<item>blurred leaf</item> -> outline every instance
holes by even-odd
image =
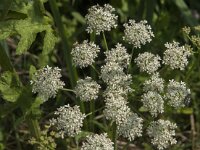
[[[76,141],[80,141],[80,140],[85,138],[87,136],[93,134],[92,132],[82,131],[77,135],[76,134],[75,139]]]
[[[177,114],[178,113],[189,115],[193,114],[193,108],[189,107],[191,108],[182,108],[177,110]]]
[[[36,66],[31,65],[29,69],[29,76],[31,80],[34,74],[37,70],[35,67]]]
[[[85,18],[79,13],[77,12],[73,12],[71,13],[74,18],[79,22],[83,24],[85,24]]]
[[[5,72],[5,74],[4,72],[0,78],[0,90],[2,94],[4,99],[11,102],[15,102],[19,97],[21,93],[21,86],[19,85],[19,81],[15,74],[10,72]]]

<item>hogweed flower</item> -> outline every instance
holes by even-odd
[[[129,115],[131,110],[130,109],[127,105],[128,102],[127,102],[125,98],[119,95],[117,98],[117,96],[113,97],[107,97],[105,100],[106,104],[105,105],[104,114],[106,118],[106,119],[114,121],[118,124],[119,124],[123,123],[126,119],[128,115]]]
[[[130,58],[131,56],[127,53],[127,49],[123,46],[122,45],[122,44],[117,43],[116,48],[112,48],[111,51],[107,51],[105,52],[106,58],[106,62],[115,62],[119,64],[120,66],[125,68],[128,67],[128,66],[130,62]]]
[[[143,52],[145,53],[140,53],[136,59],[135,58],[135,62],[140,69],[141,72],[148,72],[146,73],[151,74],[158,70],[158,69],[161,65],[160,62],[161,58],[157,55],[155,55],[149,52]]]
[[[56,95],[59,89],[63,88],[64,84],[65,85],[63,81],[60,80],[61,76],[61,75],[60,71],[62,70],[57,67],[52,68],[47,65],[47,66],[39,70],[33,75],[33,79],[30,81],[32,86],[32,92],[34,93],[38,93],[38,96],[42,98],[45,101],[49,99],[50,98],[54,98]]]
[[[80,100],[83,101],[89,101],[94,100],[98,98],[99,88],[100,90],[100,85],[96,83],[98,82],[94,81],[93,81],[91,77],[87,77],[84,79],[79,79],[77,82],[77,84],[75,88],[75,92],[77,97],[80,97]]]
[[[100,33],[101,32],[106,31],[110,31],[112,27],[113,28],[116,28],[117,26],[117,22],[118,16],[117,16],[114,14],[115,10],[111,5],[107,4],[104,5],[104,7],[102,7],[97,4],[98,5],[92,6],[93,7],[89,8],[88,13],[85,17],[86,19],[86,23],[88,26],[86,30],[89,33],[95,32],[98,36]]]
[[[71,137],[77,136],[76,135],[81,132],[81,128],[83,125],[83,121],[86,116],[80,112],[79,106],[75,105],[74,107],[70,107],[69,105],[65,105],[60,107],[55,112],[54,114],[58,117],[50,119],[50,124],[51,126],[55,126],[58,132],[58,135],[62,138],[64,138],[65,134]]]
[[[151,142],[154,146],[155,144],[159,150],[162,150],[170,146],[171,145],[176,144],[176,142],[177,142],[175,138],[173,138],[175,135],[175,129],[177,128],[176,124],[169,122],[171,121],[159,119],[160,120],[156,121],[151,122],[151,123],[147,129],[147,133],[152,139],[151,138]]]
[[[143,123],[142,125],[143,119],[139,117],[138,116],[138,115],[134,113],[130,113],[125,120],[125,121],[120,124],[117,125],[117,131],[118,135],[122,135],[123,137],[128,138],[129,141],[132,141],[136,138],[134,137],[138,137],[142,136],[142,131]]]
[[[124,32],[125,35],[124,35],[123,39],[129,43],[130,44],[131,44],[136,48],[141,48],[141,46],[146,44],[146,43],[151,41],[154,36],[154,34],[153,33],[150,25],[147,25],[147,21],[145,20],[141,21],[137,23],[136,24],[135,20],[129,20],[129,22],[124,24],[125,29]]]
[[[87,136],[86,141],[87,142],[83,142],[81,149],[82,150],[114,150],[113,144],[115,144],[108,138],[106,133],[105,133],[98,135],[99,134],[91,135]]]
[[[160,78],[160,76],[158,72],[156,73],[155,73],[149,78],[151,79],[146,80],[143,85],[144,85],[143,89],[145,92],[152,91],[162,93],[164,89],[164,79]]]
[[[171,80],[170,80],[168,85],[167,88],[167,92],[165,96],[165,98],[169,100],[168,103],[171,106],[175,108],[178,108],[185,107],[185,104],[186,100],[189,100],[189,97],[188,97],[190,94],[190,89],[187,89],[186,84],[183,82],[182,81],[180,82],[174,81],[173,79]]]
[[[163,64],[168,65],[169,65],[171,69],[177,69],[184,70],[188,63],[188,58],[191,54],[190,49],[188,46],[179,46],[179,43],[174,41],[171,43],[166,43],[165,46],[167,48],[165,52],[164,53],[163,60]]]
[[[150,112],[153,117],[157,117],[158,113],[163,113],[164,111],[164,101],[161,95],[156,92],[148,91],[148,92],[143,94],[142,97],[141,101],[143,102],[143,107],[149,111],[150,111]]]
[[[81,68],[86,67],[93,64],[95,61],[94,59],[97,57],[97,53],[101,51],[100,50],[99,46],[93,43],[94,42],[89,42],[86,40],[85,40],[80,44],[76,42],[74,45],[74,47],[71,52],[73,62],[75,65],[80,67]]]

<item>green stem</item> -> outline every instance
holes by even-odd
[[[40,129],[38,121],[35,119],[27,119],[29,125],[30,131],[32,135],[33,136],[37,139],[41,138],[40,137]]]
[[[109,50],[108,47],[106,38],[104,32],[102,32],[104,42],[106,49],[107,52]]]
[[[74,93],[77,92],[71,89],[62,88],[61,90],[66,91],[72,92]]]
[[[112,133],[112,140],[114,143],[114,150],[117,150],[117,126],[115,122],[114,121],[112,128],[113,132]]]
[[[54,18],[56,24],[58,29],[58,31],[62,40],[63,49],[64,51],[63,50],[65,60],[67,64],[67,67],[69,71],[70,81],[72,89],[75,87],[77,79],[78,79],[78,77],[76,69],[73,67],[72,62],[70,50],[68,43],[68,40],[65,34],[64,26],[62,22],[61,16],[57,5],[56,0],[49,0],[49,2]],[[77,104],[79,104],[82,112],[86,112],[85,111],[84,103],[80,101],[76,101]]]
[[[131,55],[129,64],[128,69],[128,74],[130,72],[132,59],[133,55],[134,47],[132,47]]]

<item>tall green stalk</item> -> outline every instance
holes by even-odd
[[[107,52],[109,50],[108,47],[106,38],[104,32],[102,32],[104,42],[106,49]]]

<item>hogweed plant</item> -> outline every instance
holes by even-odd
[[[184,72],[189,62],[189,58],[193,53],[189,45],[182,45],[178,42],[173,40],[164,44],[163,55],[162,57],[155,53],[142,50],[143,46],[152,42],[155,36],[151,27],[146,20],[136,21],[131,19],[123,25],[124,34],[120,43],[113,40],[114,46],[108,48],[108,45],[105,33],[109,33],[113,28],[117,28],[118,18],[115,8],[108,4],[103,5],[105,6],[96,5],[89,8],[88,13],[85,17],[87,27],[86,32],[100,38],[102,34],[103,46],[96,41],[91,39],[86,39],[81,42],[75,42],[71,51],[72,65],[83,72],[91,68],[94,75],[83,77],[79,74],[76,84],[73,88],[68,88],[69,84],[65,83],[61,75],[62,70],[57,67],[46,66],[38,70],[32,71],[30,83],[32,88],[32,92],[36,98],[36,104],[40,105],[49,101],[64,93],[71,93],[76,103],[74,104],[68,103],[57,108],[54,113],[50,114],[41,127],[46,129],[40,129],[36,119],[33,125],[33,137],[30,137],[29,143],[33,145],[38,149],[48,149],[46,150],[60,149],[58,140],[61,140],[67,148],[62,147],[61,149],[100,150],[118,150],[121,141],[126,141],[127,145],[123,148],[126,149],[130,143],[136,143],[143,137],[152,144],[155,149],[162,150],[173,147],[178,141],[175,134],[178,127],[173,119],[164,114],[168,111],[167,107],[174,111],[181,108],[186,107],[186,100],[190,96],[191,92],[186,83],[177,78],[166,79],[163,75],[163,70],[168,72],[176,70]],[[144,79],[139,86],[140,90],[134,89],[134,77],[136,73]],[[131,69],[133,66],[140,71],[133,73]],[[188,35],[191,30],[185,28],[184,30]],[[136,49],[139,53],[135,59],[134,55]],[[192,37],[193,42],[196,43],[195,37]],[[134,48],[130,51],[129,46]],[[125,45],[129,45],[127,49]]]
[[[97,100],[100,88],[104,101],[103,116],[111,123],[111,127],[114,132],[109,136],[103,133],[99,134],[91,133],[81,145],[79,142],[82,150],[92,150],[96,149],[101,150],[108,150],[117,149],[117,140],[123,137],[131,142],[142,136],[146,132],[150,139],[152,144],[160,150],[167,148],[177,143],[175,135],[176,124],[164,117],[165,109],[165,105],[169,105],[177,109],[185,106],[184,99],[190,94],[190,90],[188,89],[183,81],[176,81],[172,79],[168,81],[164,80],[159,73],[162,64],[169,66],[172,70],[177,69],[184,70],[188,63],[188,58],[191,54],[191,51],[185,46],[179,46],[179,42],[166,43],[163,59],[158,55],[148,52],[141,53],[134,60],[140,71],[148,74],[149,78],[143,82],[143,93],[140,98],[143,108],[151,114],[152,118],[147,120],[129,107],[129,94],[134,93],[134,89],[131,88],[131,84],[133,84],[132,75],[126,72],[133,58],[131,54],[129,54],[126,48],[121,43],[117,43],[114,48],[104,50],[99,46],[93,42],[89,42],[89,40],[84,40],[82,44],[75,43],[71,53],[74,65],[81,68],[92,66],[94,70],[94,64],[99,52],[104,53],[105,57],[104,63],[100,68],[97,81],[101,84],[99,84],[91,77],[87,77],[84,79],[79,79],[74,90],[77,98],[86,103]],[[68,105],[62,106],[54,113],[58,117],[50,119],[50,126],[56,126],[55,131],[61,138],[68,137],[74,137],[80,133],[84,118],[90,115],[81,114],[78,106],[71,107]],[[105,38],[104,31],[109,31],[117,26],[116,22],[118,17],[114,14],[115,9],[108,4],[107,4],[102,7],[98,5],[92,6],[86,16],[86,22],[88,26],[86,31],[90,33],[103,34],[105,45],[107,45]],[[154,35],[150,25],[144,20],[137,22],[134,20],[129,20],[129,22],[124,24],[124,34],[123,39],[135,48],[140,48],[147,43],[151,42]],[[46,95],[43,97],[49,97],[54,96],[58,88],[61,88],[65,84],[61,81],[56,80],[61,76],[57,73],[52,75],[44,72],[34,74],[35,79],[31,82],[33,85],[33,92],[38,92],[39,95]],[[147,122],[147,127],[144,127],[144,122]],[[101,85],[106,87],[106,89],[101,88]],[[41,85],[44,90],[39,90]],[[49,68],[47,65],[47,69],[43,69],[45,72]],[[48,83],[53,86],[48,87]]]

